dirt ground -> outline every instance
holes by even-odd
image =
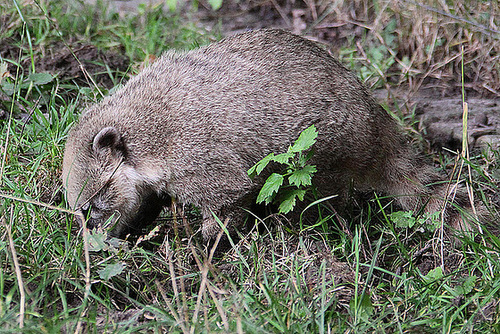
[[[461,150],[463,134],[463,101],[461,96],[456,94],[447,95],[445,91],[436,92],[433,88],[424,88],[409,97],[403,92],[391,89],[390,94],[384,88],[373,92],[379,102],[391,104],[387,97],[391,94],[391,100],[397,100],[397,104],[406,108],[409,112],[413,110],[419,122],[418,130],[429,143],[433,149],[438,151],[447,149],[456,152]],[[468,111],[467,124],[469,149],[478,150],[498,149],[500,145],[500,98],[474,96],[466,99]]]
[[[463,103],[461,97],[455,97],[429,98],[423,93],[416,97],[417,111],[421,120],[421,128],[426,139],[430,141],[434,148],[439,149],[445,147],[455,151],[461,148],[463,134]],[[468,135],[470,147],[477,148],[486,149],[490,146],[495,149],[498,149],[500,144],[500,99],[476,98],[467,99],[468,109]]]

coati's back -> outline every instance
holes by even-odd
[[[376,157],[375,149],[383,149],[388,143],[399,138],[392,120],[375,102],[367,90],[354,75],[313,42],[280,30],[263,30],[237,35],[203,48],[185,53],[170,53],[165,55],[128,82],[125,87],[82,116],[78,128],[90,138],[99,129],[110,124],[128,133],[129,139],[135,143],[142,143],[134,148],[137,154],[158,154],[163,147],[171,153],[177,146],[180,160],[188,154],[199,154],[216,149],[217,142],[224,146],[228,146],[249,158],[246,164],[249,168],[255,161],[271,151],[282,151],[310,124],[316,124],[325,146],[316,145],[319,150],[326,149],[329,160],[334,153],[338,158],[348,155],[351,163]],[[169,144],[158,147],[158,142]],[[205,142],[208,138],[215,139],[209,143]]]

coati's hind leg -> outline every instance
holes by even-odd
[[[239,228],[244,227],[243,223],[247,213],[240,207],[234,207],[232,211],[221,209],[223,210],[206,210],[202,209],[203,220],[201,230],[203,238],[203,241],[208,251],[211,251],[214,246],[216,247],[216,257],[230,249],[232,247],[232,243],[236,244],[239,240],[239,236],[238,232]]]

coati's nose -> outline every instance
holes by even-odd
[[[87,219],[89,218],[90,208],[90,204],[87,202],[86,202],[80,206],[79,210],[83,216],[83,219]],[[80,218],[80,224],[83,224],[83,221],[81,221],[81,216]]]
[[[100,224],[100,220],[95,219],[91,218],[90,217],[87,221],[87,227],[88,229],[92,229],[97,228]]]
[[[82,215],[78,215],[78,221],[81,227],[83,227],[86,220],[86,225],[87,229],[93,229],[99,226],[100,222],[100,220],[92,217],[92,214],[90,205],[86,204],[87,205],[83,205],[80,209],[80,211]]]

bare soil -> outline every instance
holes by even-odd
[[[114,84],[107,72],[107,66],[114,72],[124,73],[128,70],[130,62],[127,56],[115,52],[103,51],[92,45],[88,44],[73,45],[69,48],[64,45],[57,46],[53,48],[51,54],[45,58],[39,59],[37,68],[42,71],[46,71],[59,76],[60,80],[74,80],[78,83],[84,85],[93,86],[89,79],[91,76],[97,85],[110,89]]]
[[[397,104],[401,108],[406,109],[408,113],[414,110],[416,117],[419,122],[417,129],[434,150],[439,151],[445,150],[456,152],[462,150],[464,104],[461,94],[448,94],[442,90],[437,91],[432,88],[423,88],[410,96],[404,92],[404,88],[400,87],[390,91],[383,89],[374,91],[375,98],[381,103],[391,105]],[[467,107],[467,128],[469,149],[476,150],[498,149],[500,145],[500,98],[473,96],[466,99]]]
[[[454,151],[460,150],[462,145],[463,131],[463,102],[461,97],[454,97],[432,98],[426,97],[424,93],[416,97],[417,108],[416,112],[420,115],[421,123],[421,129],[424,136],[432,145],[435,149],[447,148]],[[497,150],[500,146],[500,99],[490,98],[467,98],[468,112],[468,119],[467,126],[469,147],[487,149],[490,147]]]
[[[68,83],[72,85],[77,85],[81,87],[93,87],[95,84],[102,88],[110,89],[125,76],[130,66],[130,59],[124,55],[115,52],[99,50],[96,46],[88,44],[78,44],[65,46],[63,43],[58,43],[49,47],[50,51],[43,57],[38,56],[34,57],[35,61],[35,68],[39,73],[47,72],[55,76],[60,83]],[[0,40],[0,58],[16,60],[19,54],[19,47],[10,39]],[[6,117],[10,108],[11,99],[7,94],[0,90],[0,119]],[[14,113],[14,117],[29,119],[30,112],[17,103],[18,111]],[[30,73],[31,59],[27,58],[20,62],[24,73]],[[7,62],[8,66],[7,70],[12,77],[16,76],[17,70],[13,64]],[[63,91],[59,94],[67,99],[74,98],[74,92],[70,91],[69,96]],[[33,102],[37,101],[37,96],[33,96]],[[114,76],[115,83],[110,76],[110,74]]]

